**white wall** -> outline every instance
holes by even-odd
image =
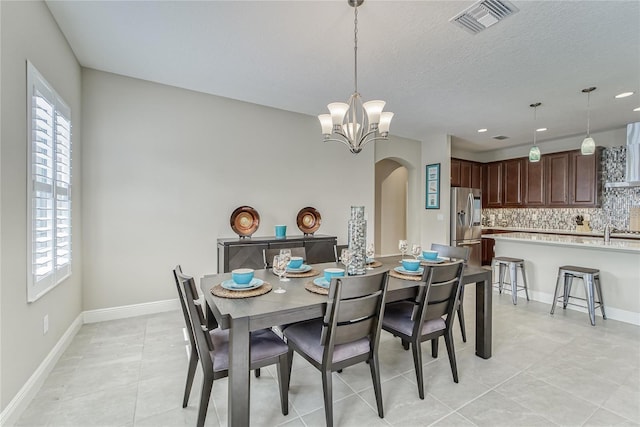
[[[527,157],[530,149],[532,145],[522,145],[513,147],[479,153],[472,153],[452,148],[452,157],[482,162],[488,162],[520,157]],[[579,149],[584,138],[584,135],[563,138],[536,143],[540,149],[542,155],[551,153]],[[608,147],[621,146],[626,144],[626,126],[611,130],[599,132],[595,132],[591,134],[595,141],[597,146]]]
[[[398,241],[407,237],[407,211],[408,173],[407,168],[394,160],[384,159],[376,163],[375,169],[376,187],[375,203],[376,207],[376,232],[375,236],[376,254],[389,255],[398,253]]]
[[[80,158],[82,154],[81,85],[81,70],[74,55],[43,2],[3,2],[0,27],[1,49],[1,113],[2,117],[1,140],[1,231],[0,236],[1,252],[1,304],[0,311],[1,365],[2,379],[0,393],[0,404],[3,411],[81,312],[82,244]],[[26,291],[27,269],[27,121],[26,62],[28,58],[70,106],[73,125],[72,205],[73,223],[73,275],[35,302],[28,304]],[[43,336],[43,316],[49,314],[49,332]]]
[[[434,243],[445,244],[449,244],[449,223],[450,201],[450,168],[451,146],[450,136],[445,134],[426,135],[422,141],[422,163],[423,165],[421,173],[421,213],[420,217],[421,229],[421,240],[423,247],[427,247]],[[440,172],[440,209],[425,209],[426,179],[426,173],[424,165],[440,163],[441,167]]]
[[[249,204],[259,212],[261,220],[256,236],[274,235],[274,224],[287,224],[289,234],[301,234],[296,225],[296,213],[305,206],[314,206],[322,216],[322,225],[317,233],[333,235],[346,242],[350,205],[364,205],[373,233],[374,153],[372,145],[356,156],[337,143],[323,143],[317,118],[143,81],[89,69],[83,69],[84,149],[83,155],[85,246],[84,309],[88,310],[176,298],[171,269],[180,262],[186,272],[197,278],[217,271],[216,238],[234,237],[228,219],[236,207]]]

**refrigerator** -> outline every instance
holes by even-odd
[[[472,188],[456,187],[451,188],[450,231],[450,246],[467,246],[471,248],[471,252],[468,264],[480,266],[482,261],[481,228],[482,203],[481,190]]]

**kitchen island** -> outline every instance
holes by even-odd
[[[602,238],[596,237],[517,232],[511,233],[482,235],[483,237],[495,239],[495,255],[521,258],[525,259],[530,298],[534,300],[551,304],[559,266],[572,265],[599,269],[600,273],[604,303],[608,318],[640,325],[640,241],[613,238],[606,244]],[[584,291],[580,280],[575,280],[572,295],[584,297]],[[572,309],[587,310],[571,306],[567,307]],[[563,311],[556,309],[556,317]]]

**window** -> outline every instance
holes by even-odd
[[[27,62],[27,95],[28,173],[28,269],[28,288],[27,297],[29,302],[35,301],[71,274],[71,110],[30,62]]]

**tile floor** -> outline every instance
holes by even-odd
[[[527,426],[540,425],[584,426],[640,425],[640,327],[597,317],[597,327],[591,327],[585,313],[560,309],[551,317],[548,305],[519,299],[517,307],[512,305],[510,295],[494,294],[493,358],[486,360],[475,357],[473,331],[467,344],[461,342],[459,331],[455,331],[460,382],[456,385],[452,380],[444,343],[437,359],[430,358],[430,345],[424,346],[425,400],[418,399],[411,353],[403,350],[398,340],[384,332],[380,348],[381,368],[385,418],[378,418],[367,365],[356,366],[334,375],[334,418],[336,426]],[[187,362],[182,314],[177,311],[136,318],[84,325],[17,424],[21,426],[119,426],[195,426],[201,374],[196,379],[188,408],[181,408]],[[294,361],[290,393],[290,412],[288,416],[281,415],[274,367],[266,368],[259,379],[251,378],[251,426],[324,426],[321,382],[319,373],[298,356]],[[225,426],[227,422],[226,380],[215,381],[206,422],[208,426]],[[467,330],[474,331],[474,288],[468,286],[465,299]]]

